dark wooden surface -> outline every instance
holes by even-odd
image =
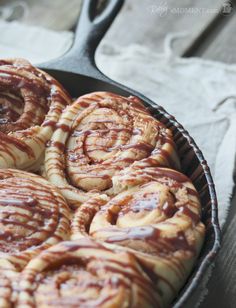
[[[229,63],[236,63],[236,1],[232,1],[234,7],[232,11],[229,15],[224,15],[219,9],[225,1],[209,0],[180,0],[176,1],[172,0],[167,1],[149,0],[138,1],[134,0],[128,0],[123,8],[121,13],[110,29],[106,37],[111,41],[115,38],[118,43],[125,46],[131,43],[140,43],[151,48],[158,52],[162,52],[164,39],[168,33],[172,32],[187,31],[188,35],[174,42],[173,47],[175,53],[180,56],[187,57],[194,56]],[[207,284],[208,293],[204,300],[199,307],[202,308],[220,308],[224,307],[229,308],[236,308],[236,190],[234,192],[231,203],[229,214],[222,233],[222,248],[215,262],[215,267]],[[201,8],[205,9],[210,8],[218,10],[213,14],[202,13],[196,14],[172,14],[170,8]],[[167,3],[169,10],[166,15],[158,13],[158,7],[163,4]],[[193,308],[191,304],[183,308]],[[121,20],[125,27],[120,28]]]

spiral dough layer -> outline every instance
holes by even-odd
[[[16,307],[78,307],[156,307],[158,296],[153,288],[150,280],[147,275],[143,272],[133,256],[129,253],[113,251],[90,239],[81,239],[80,241],[68,242],[63,242],[45,251],[29,263],[22,273],[21,278],[19,295]]]
[[[70,211],[64,199],[54,187],[44,179],[39,176],[18,170],[8,169],[3,169],[0,173],[0,226],[1,230],[0,237],[0,264],[4,263],[7,267],[11,266],[19,271],[26,265],[29,260],[43,250],[50,246],[68,238],[70,227]]]
[[[97,193],[103,191],[109,193],[108,189],[112,188],[112,178],[117,172],[134,163],[137,168],[142,168],[150,166],[159,166],[161,165],[179,168],[179,161],[176,153],[171,131],[167,129],[164,125],[152,117],[139,99],[132,97],[127,98],[114,94],[106,92],[95,92],[81,97],[65,110],[52,137],[50,145],[47,149],[45,162],[46,176],[51,182],[59,187],[63,194],[68,200],[75,207]]]
[[[15,167],[19,169],[30,170],[36,171],[43,159],[46,143],[50,138],[63,109],[71,102],[71,98],[59,83],[46,73],[32,66],[28,61],[21,59],[11,59],[7,60],[0,60],[0,168]]]
[[[205,229],[200,220],[201,214],[201,208],[197,192],[187,177],[180,173],[171,169],[150,167],[140,170],[127,168],[114,178],[114,188],[119,192],[114,198],[104,197],[94,197],[80,207],[76,212],[72,226],[72,239],[77,239],[89,236],[113,246],[119,246],[121,250],[133,252],[143,269],[147,273],[159,292],[161,300],[158,304],[166,306],[176,295],[187,278],[198,255],[204,239]]]

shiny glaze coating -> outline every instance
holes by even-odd
[[[0,265],[4,264],[7,268],[12,266],[15,270],[19,271],[36,255],[41,251],[61,241],[69,238],[70,211],[64,199],[56,188],[51,185],[51,184],[41,177],[24,171],[9,169],[3,169],[0,173],[0,226],[1,230],[0,235]]]
[[[15,168],[34,171],[38,169],[43,160],[45,146],[52,134],[63,109],[72,102],[69,95],[57,81],[46,73],[32,66],[27,60],[21,59],[8,59],[6,60],[0,60],[0,168],[14,167]]]
[[[87,200],[91,197],[101,192],[110,193],[106,191],[112,187],[112,177],[125,168],[133,164],[138,168],[142,168],[150,166],[167,166],[176,168],[180,167],[178,157],[176,153],[171,131],[165,127],[162,123],[153,118],[140,100],[134,97],[124,97],[108,92],[95,92],[83,96],[79,98],[70,106],[64,112],[59,122],[46,151],[45,164],[46,177],[54,184],[59,187],[66,198],[73,207],[78,207],[79,204]]]
[[[79,239],[85,237],[91,237],[108,244],[108,247],[118,247],[122,250],[132,252],[144,270],[149,276],[158,291],[163,306],[168,305],[175,296],[187,278],[198,255],[204,239],[205,228],[201,221],[201,207],[198,194],[191,182],[186,176],[172,169],[151,167],[139,169],[131,166],[123,170],[113,178],[113,189],[116,196],[110,197],[95,197],[86,202],[76,211],[72,225],[72,239]]]
[[[109,249],[101,244],[90,239],[82,239],[78,241],[68,242],[63,242],[43,252],[37,257],[29,263],[22,273],[19,288],[19,294],[16,307],[22,308],[37,307],[102,307],[106,308],[111,307],[159,307],[159,298],[157,293],[154,289],[150,278],[144,273],[132,254],[125,252],[121,252]]]

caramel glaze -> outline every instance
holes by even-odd
[[[135,296],[142,297],[150,307],[159,307],[159,303],[154,289],[150,281],[147,276],[143,275],[136,263],[135,257],[131,256],[127,259],[128,253],[123,253],[118,257],[119,252],[115,252],[89,239],[81,239],[80,241],[72,242],[64,242],[56,246],[53,250],[49,250],[42,254],[42,258],[48,264],[42,273],[38,273],[38,269],[31,268],[30,273],[26,279],[34,288],[34,296],[37,297],[38,291],[41,296],[38,286],[43,285],[53,285],[53,291],[51,286],[43,300],[48,305],[59,306],[63,304],[72,307],[83,305],[92,305],[92,307],[101,307],[108,302],[112,301],[116,296],[116,292],[119,292],[120,288],[130,290],[131,294],[128,298],[123,298],[128,302],[130,307],[133,305],[131,300]],[[65,298],[60,296],[60,289],[74,288],[76,284],[77,289],[82,291],[87,288],[94,289],[96,297],[89,298],[81,296],[80,292],[70,294],[70,296]],[[133,295],[131,285],[138,285],[138,293]],[[53,283],[55,274],[58,277],[62,271],[64,273],[63,278],[56,278],[57,284]],[[87,272],[84,277],[90,280],[80,280],[80,273],[83,277],[83,271]],[[84,249],[86,252],[85,256],[81,257],[79,255]],[[33,307],[33,303],[28,301],[27,304]],[[70,284],[70,279],[73,279],[73,285]],[[25,290],[31,294],[32,290]],[[98,258],[96,251],[99,251]],[[104,277],[101,273],[106,273]],[[104,288],[107,292],[102,291]]]
[[[121,178],[121,183],[125,178],[130,186],[139,185],[139,190],[126,195],[116,196],[108,201],[99,204],[92,200],[81,206],[75,215],[75,219],[77,223],[77,230],[72,228],[72,232],[79,232],[81,235],[88,236],[101,240],[109,244],[113,244],[117,247],[122,247],[135,255],[139,263],[143,270],[158,289],[159,280],[169,288],[174,295],[178,291],[173,283],[154,268],[155,261],[150,261],[156,257],[164,262],[175,275],[181,280],[185,279],[186,275],[186,265],[178,256],[182,255],[188,258],[195,258],[197,254],[197,249],[195,237],[191,232],[196,228],[200,221],[200,205],[198,202],[198,193],[190,185],[189,179],[184,175],[174,170],[163,168],[150,168],[143,169],[131,169],[130,173],[123,172],[124,179]],[[166,233],[164,228],[158,227],[158,223],[154,223],[156,215],[160,215],[160,221],[163,226],[169,224],[174,226],[176,221],[171,218],[180,216],[190,222],[188,229],[192,235],[188,236],[188,230],[182,230],[183,227],[176,222],[176,233]],[[150,190],[149,185],[155,182],[158,182],[168,188],[165,197],[160,197],[160,191],[158,189]],[[140,226],[124,227],[126,214],[127,216],[127,226],[131,220],[138,222],[140,218]],[[142,225],[145,220],[146,215],[151,218],[145,225]],[[165,215],[157,214],[160,212]],[[154,213],[149,215],[150,211]],[[105,226],[102,225],[105,220]],[[91,225],[93,229],[89,230]],[[157,291],[161,294],[161,290]]]
[[[137,213],[143,211],[151,211],[159,207],[159,195],[158,190],[157,192],[145,193],[139,196],[139,199],[134,198],[127,202],[127,204],[122,205],[122,207],[119,213],[119,216],[123,216],[128,213],[130,212]],[[174,194],[169,192],[167,196],[166,200],[162,208],[162,210],[167,217],[172,217],[178,209],[175,205],[176,199],[174,195]],[[103,209],[100,210],[103,211]]]
[[[16,60],[0,61],[0,142],[0,151],[8,154],[16,166],[17,161],[17,157],[13,154],[14,148],[9,148],[9,144],[16,147],[21,151],[27,154],[30,159],[35,159],[33,151],[27,146],[22,137],[30,133],[27,129],[38,125],[47,126],[52,126],[52,119],[58,116],[71,98],[58,82],[45,73],[33,67],[30,63],[25,60],[14,59]],[[14,137],[11,133],[20,131],[20,138]]]
[[[46,171],[49,179],[54,175],[61,178],[63,173],[67,180],[67,184],[71,189],[75,188],[81,190],[86,193],[92,190],[105,191],[112,187],[112,176],[121,170],[138,161],[148,166],[167,165],[176,165],[175,147],[171,132],[166,128],[164,124],[153,118],[139,99],[132,97],[126,98],[112,93],[104,92],[95,92],[78,98],[70,107],[66,108],[63,115],[58,123],[49,122],[46,124],[60,131],[60,137],[64,132],[65,147],[58,143],[63,139],[53,138],[53,142],[48,144],[48,149],[46,155]],[[64,165],[61,171],[62,164],[57,164],[55,157],[61,160],[63,155]],[[89,183],[90,176],[93,180]]]
[[[196,226],[197,222],[198,224],[200,220],[200,215],[197,214],[192,211],[187,207],[185,206],[186,207],[181,207],[180,210],[180,212],[187,216],[193,221]]]
[[[27,145],[19,139],[15,138],[11,136],[5,135],[4,133],[0,132],[0,150],[4,150],[7,153],[13,158],[14,158],[14,156],[5,144],[14,146],[25,153],[27,153],[28,157],[32,157],[31,158],[35,156],[33,151],[32,148]]]
[[[100,151],[101,150],[106,152],[110,152],[116,150],[122,150],[133,149],[145,152],[147,156],[153,154],[162,153],[162,155],[166,157],[168,159],[169,154],[167,151],[163,150],[157,150],[151,145],[147,143],[143,142],[139,143],[131,144],[124,145],[120,145],[115,147],[108,148],[105,146],[101,147]],[[87,136],[92,135],[100,135],[100,137],[104,136],[109,133],[115,132],[117,133],[121,132],[125,132],[134,135],[141,135],[142,131],[141,130],[136,128],[137,129],[132,130],[127,128],[111,128],[107,129],[101,129],[97,131],[95,130],[82,130],[80,131],[76,130],[72,133],[71,137],[78,137],[82,135],[86,138]],[[162,145],[167,142],[173,145],[173,141],[169,138],[165,138],[162,136],[159,141],[160,141],[161,145]],[[70,130],[69,126],[63,125],[63,131],[69,132]],[[101,121],[97,121],[95,122],[106,123],[115,123],[112,121],[105,120]],[[109,135],[110,139],[115,141],[117,137],[117,135]],[[85,151],[88,152],[90,151]]]
[[[59,149],[63,154],[65,150],[65,146],[62,142],[56,141],[49,141],[46,146],[46,147],[50,147],[52,146],[57,148],[58,149]]]
[[[50,217],[55,219],[59,214],[57,210],[44,207],[41,207],[37,199],[29,197],[27,198],[17,190],[17,196],[14,196],[14,189],[2,189],[0,183],[0,206],[5,208],[1,210],[0,225],[6,225],[12,231],[1,231],[0,238],[3,242],[0,243],[0,250],[7,252],[15,252],[24,250],[29,247],[39,245],[43,240],[39,238],[31,238],[32,234],[39,231],[39,227],[43,229],[43,233],[47,234],[48,237],[54,234],[57,224],[57,220],[49,225],[48,225]],[[23,233],[29,234],[23,239],[22,234],[18,234],[14,230],[14,226],[19,227],[27,231]],[[27,185],[21,185],[21,189],[27,190],[31,190],[33,183],[31,182]],[[42,198],[38,197],[41,201],[46,200],[50,201],[53,196],[54,195],[50,194]],[[15,198],[9,199],[12,194]],[[10,243],[10,245],[6,245],[6,241]],[[49,229],[45,228],[47,224]],[[11,207],[10,211],[7,207]]]
[[[176,236],[170,238],[166,237],[162,238],[163,242],[158,241],[161,237],[161,232],[159,229],[152,226],[143,226],[144,227],[121,228],[123,229],[117,228],[118,229],[112,228],[112,233],[120,233],[119,235],[115,235],[108,237],[105,241],[109,243],[113,243],[120,242],[132,239],[137,240],[145,240],[145,242],[151,242],[152,245],[156,245],[161,254],[169,253],[170,252],[174,252],[178,250],[186,250],[195,253],[194,249],[188,242],[183,231],[179,231]],[[104,228],[103,231],[109,231],[109,229]]]
[[[150,178],[150,176],[154,178],[153,179],[162,177],[169,178],[175,181],[178,186],[178,183],[184,183],[189,181],[188,177],[183,174],[172,169],[162,168],[149,168],[147,172],[142,176],[146,177],[145,176]],[[142,174],[142,171],[139,173]]]
[[[184,183],[190,182],[189,181],[189,179],[183,174],[179,172],[172,169],[162,168],[146,168],[144,173],[142,169],[137,169],[131,170],[129,174],[127,176],[128,181],[132,182],[132,180],[140,177],[144,183],[145,182],[156,181],[164,184],[176,189],[184,187]],[[188,194],[193,196],[200,200],[198,192],[194,189],[188,188],[190,187],[185,187],[185,189],[186,189]],[[171,178],[172,182],[170,184],[169,181]]]
[[[62,124],[58,124],[57,122],[50,120],[46,120],[48,121],[43,121],[45,122],[41,125],[45,127],[48,126],[52,127],[55,131],[55,129],[60,129],[64,131],[65,132],[70,132],[70,127],[68,125]]]
[[[0,237],[0,258],[7,258],[10,256],[17,255],[17,259],[24,262],[29,258],[31,253],[49,239],[54,239],[54,243],[60,241],[65,238],[69,222],[65,216],[67,209],[66,205],[63,203],[63,199],[55,194],[54,189],[49,184],[41,182],[41,178],[35,175],[30,176],[31,174],[21,171],[5,169],[0,173],[0,224],[1,228]],[[64,235],[59,232],[65,232]],[[40,182],[36,182],[38,178]],[[49,247],[49,243],[45,246]],[[24,176],[21,177],[21,172]],[[31,252],[27,251],[29,248]],[[23,177],[28,176],[28,178]],[[25,251],[27,252],[22,254]]]
[[[22,111],[23,103],[23,102],[22,98],[17,96],[18,95],[11,95],[11,94],[7,92],[4,92],[0,93],[0,125],[2,124],[6,124],[9,122],[15,122],[18,118],[20,115],[20,113],[18,112]],[[15,106],[17,109],[16,111],[14,108]]]

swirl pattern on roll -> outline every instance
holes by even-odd
[[[72,239],[77,239],[89,236],[113,246],[119,246],[121,250],[133,252],[145,272],[149,275],[156,287],[165,307],[174,298],[187,278],[198,255],[204,239],[205,228],[201,221],[201,207],[197,191],[187,177],[179,172],[171,169],[150,167],[140,170],[127,168],[113,178],[114,186],[118,195],[111,197],[95,197],[86,202],[76,211],[72,225]]]
[[[28,61],[21,59],[11,59],[7,60],[0,60],[0,168],[16,167],[17,169],[31,170],[35,171],[39,168],[39,164],[42,163],[46,144],[50,138],[63,109],[71,102],[71,98],[59,83],[48,74],[32,66]]]
[[[9,169],[3,169],[0,173],[0,226],[1,230],[0,237],[0,262],[12,266],[19,271],[27,264],[27,262],[41,251],[61,241],[69,238],[70,224],[70,211],[62,195],[51,184],[41,177],[24,171]]]
[[[127,98],[107,92],[95,92],[81,97],[65,110],[52,137],[50,145],[47,149],[45,163],[46,175],[49,180],[60,188],[63,194],[73,206],[78,206],[79,203],[85,201],[92,196],[104,190],[107,194],[112,186],[112,177],[118,172],[134,163],[137,168],[142,168],[150,166],[170,166],[179,168],[179,160],[176,153],[171,131],[150,115],[149,111],[144,107],[138,98],[132,97]]]
[[[80,241],[68,242],[63,242],[43,252],[37,257],[29,263],[22,273],[17,304],[17,307],[102,307],[157,307],[158,299],[158,295],[155,291],[148,276],[144,273],[136,261],[132,254],[111,250],[96,242],[89,239],[81,239]]]

